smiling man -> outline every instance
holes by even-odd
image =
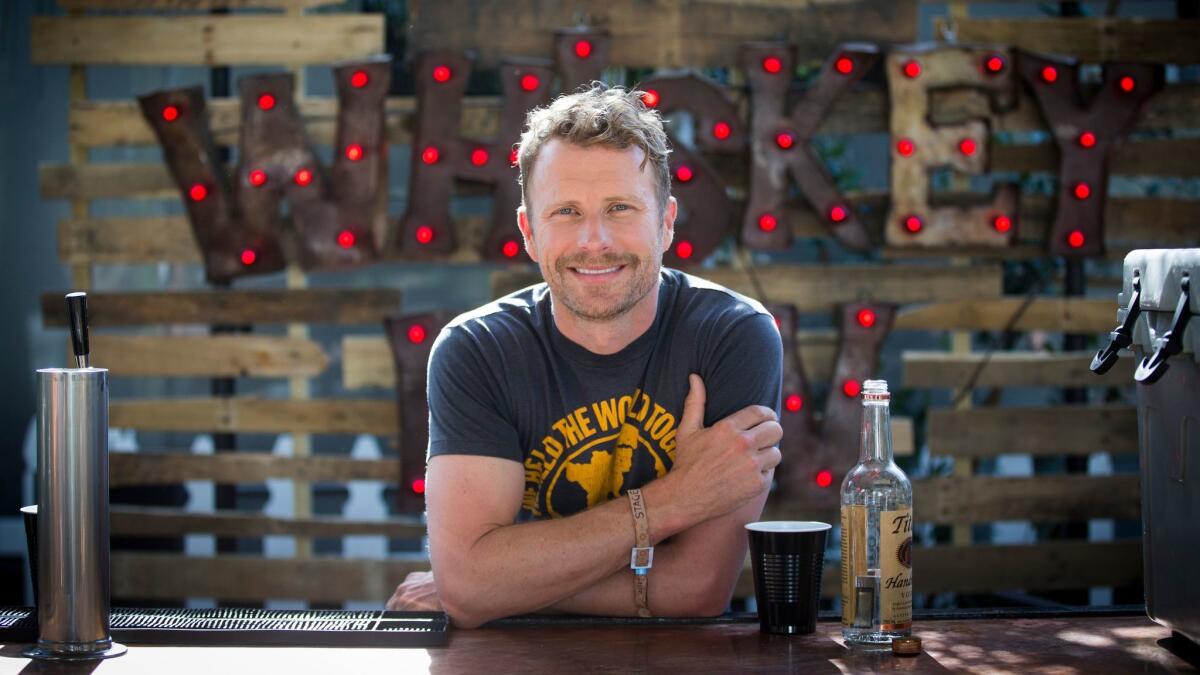
[[[459,627],[473,627],[496,618],[530,612],[566,612],[603,615],[696,616],[723,613],[744,563],[747,545],[743,524],[759,518],[780,456],[778,412],[782,373],[782,345],[773,318],[759,303],[692,276],[662,268],[662,254],[671,244],[678,205],[671,195],[667,138],[657,112],[644,106],[639,93],[597,85],[531,112],[518,150],[523,199],[516,218],[529,255],[539,266],[545,281],[456,318],[440,333],[430,356],[428,382],[430,421],[426,497],[432,573],[411,574],[388,601],[390,609],[444,609]]]

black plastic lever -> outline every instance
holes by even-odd
[[[1171,322],[1170,328],[1155,341],[1156,347],[1154,353],[1141,361],[1134,376],[1136,381],[1143,384],[1152,384],[1158,380],[1168,368],[1169,358],[1181,352],[1184,331],[1191,316],[1190,307],[1190,277],[1185,272],[1180,281],[1181,294]]]
[[[1096,353],[1090,365],[1090,370],[1097,374],[1107,373],[1119,358],[1119,351],[1130,346],[1133,340],[1132,331],[1140,312],[1140,303],[1141,285],[1140,274],[1135,271],[1132,280],[1133,291],[1130,298],[1125,319],[1110,334],[1109,342]]]

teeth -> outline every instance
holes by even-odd
[[[615,267],[605,268],[606,269],[593,270],[581,268],[574,268],[578,273],[585,274],[594,275],[610,273],[619,269],[619,266],[613,266]]]

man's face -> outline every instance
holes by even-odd
[[[652,166],[641,167],[645,152],[635,146],[622,150],[601,146],[584,148],[555,138],[540,150],[527,186],[528,203],[519,210],[518,221],[530,257],[538,263],[556,305],[587,321],[609,321],[629,311],[654,288],[660,270],[663,251],[670,244],[676,211],[675,199],[671,198],[664,213],[659,210]]]

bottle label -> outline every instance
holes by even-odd
[[[893,511],[883,511],[880,515],[880,541],[879,558],[881,579],[880,600],[880,629],[889,631],[904,630],[911,628],[912,586],[912,528],[911,507]]]
[[[867,508],[863,505],[844,505],[841,509],[841,552],[842,620],[842,626],[849,627],[853,624],[856,611],[855,579],[867,574],[867,540],[866,536]]]

